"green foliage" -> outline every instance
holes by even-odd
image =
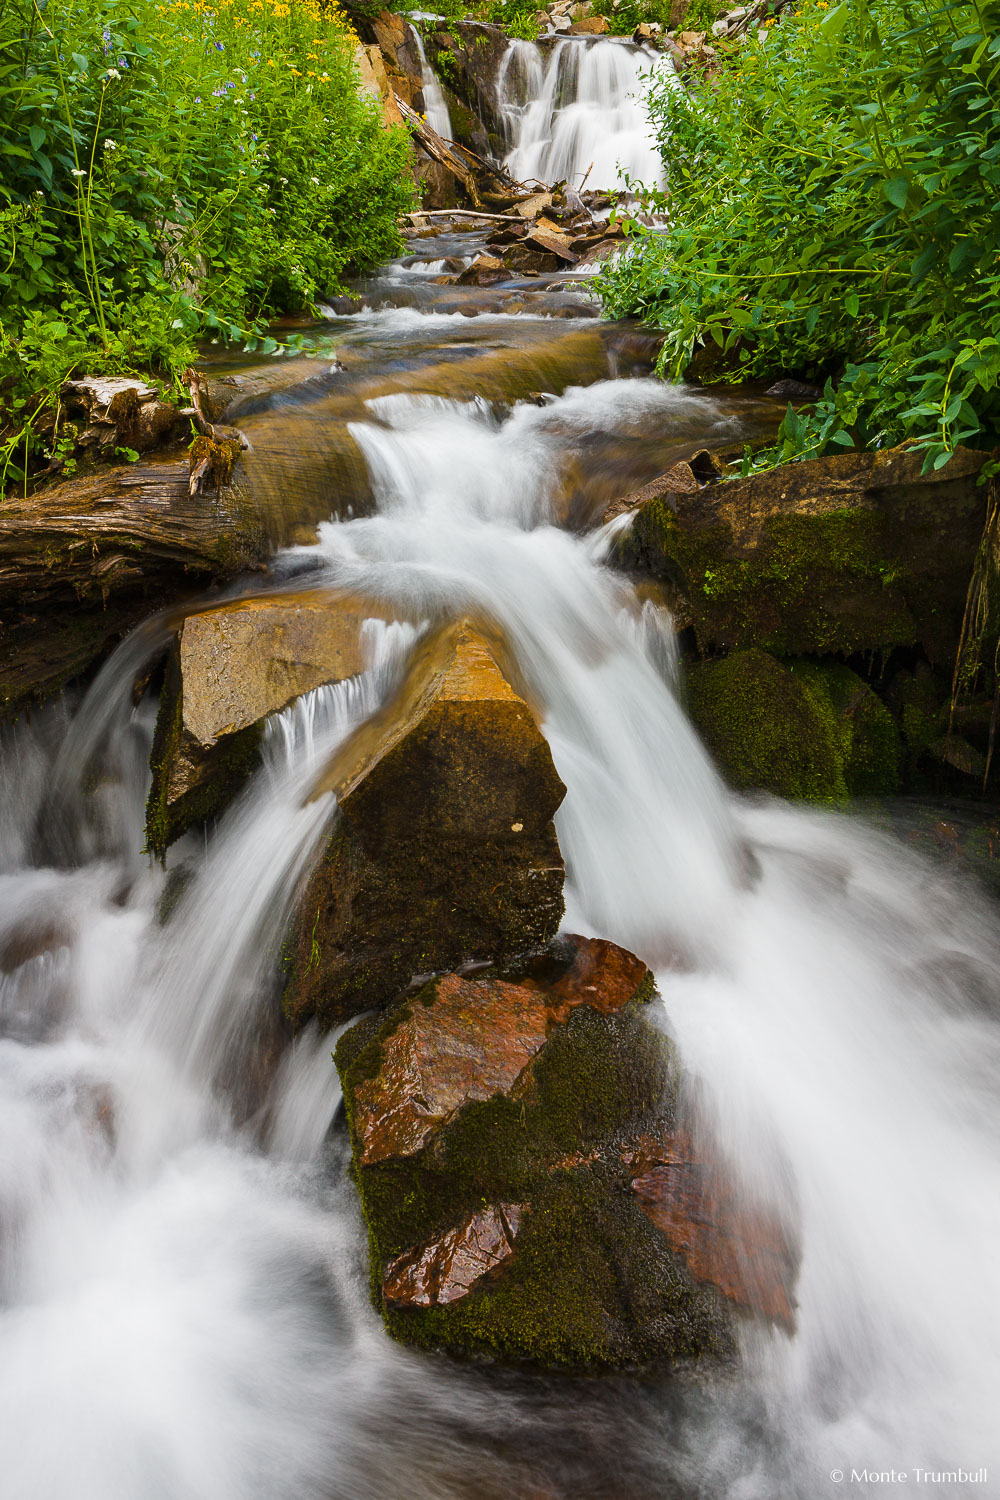
[[[0,190],[0,372],[5,402],[3,466],[23,480],[38,436],[31,419],[66,375],[83,367],[115,372],[144,366],[171,378],[192,358],[194,338],[245,339],[276,313],[309,306],[338,289],[344,272],[374,265],[398,248],[397,215],[411,203],[406,132],[384,129],[376,103],[358,93],[353,34],[335,5],[277,0],[169,0],[9,0],[0,10],[0,148],[5,164]]]
[[[958,443],[988,447],[1000,434],[1000,225],[995,210],[1000,179],[1000,0],[911,0],[846,0],[832,9],[825,0],[811,0],[776,24],[772,19],[735,50],[717,78],[682,91],[663,82],[652,86],[651,111],[668,172],[669,191],[656,205],[670,214],[665,233],[634,226],[635,245],[598,283],[610,315],[636,315],[667,330],[659,372],[677,379],[700,346],[714,343],[725,355],[733,380],[794,374],[825,387],[813,413],[788,413],[769,461],[915,438],[925,450],[925,468],[942,466]]]
[[[677,29],[698,32],[708,32],[723,10],[729,8],[714,0],[692,0],[685,12]]]
[[[617,35],[631,35],[641,22],[655,22],[669,29],[671,8],[670,0],[619,0],[617,7],[613,0],[593,0],[593,14],[606,17],[611,33]]]

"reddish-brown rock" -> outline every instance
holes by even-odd
[[[380,1073],[359,1083],[355,1097],[355,1134],[362,1164],[417,1154],[443,1122],[470,1101],[513,1092],[554,1025],[564,1024],[575,1006],[585,1005],[609,1016],[633,1000],[648,972],[633,954],[606,941],[575,937],[564,940],[573,961],[551,985],[530,976],[515,984],[494,978],[466,979],[451,973],[431,987],[428,999],[411,1002],[384,1043]]]
[[[351,1135],[355,1176],[370,1235],[373,1295],[391,1333],[408,1343],[565,1368],[631,1367],[735,1353],[735,1313],[790,1323],[794,1258],[774,1217],[748,1204],[715,1157],[694,1149],[682,1128],[678,1061],[658,1021],[651,976],[638,958],[606,941],[561,937],[544,952],[478,979],[444,975],[404,1002],[382,1023],[368,1017],[342,1036],[336,1052]]]
[[[682,1257],[695,1279],[713,1284],[732,1302],[789,1326],[793,1323],[792,1289],[797,1267],[796,1255],[780,1219],[766,1209],[749,1203],[719,1161],[709,1152],[696,1147],[687,1131],[645,1136],[623,1157],[632,1174],[631,1186],[644,1213]]]
[[[523,1211],[523,1204],[499,1203],[474,1213],[452,1230],[395,1258],[387,1267],[383,1279],[382,1290],[387,1306],[425,1308],[456,1302],[465,1296],[487,1276],[501,1267],[512,1257]]]

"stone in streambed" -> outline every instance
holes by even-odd
[[[159,855],[188,827],[221,811],[255,764],[264,720],[313,688],[354,676],[364,669],[361,639],[363,621],[379,613],[378,608],[354,597],[313,592],[243,599],[190,615],[181,624],[167,669],[151,759],[153,778],[147,810],[147,843]]]
[[[383,1018],[366,1017],[343,1035],[337,1049],[360,1198],[369,1231],[373,1299],[392,1334],[406,1343],[550,1367],[586,1370],[645,1366],[734,1352],[734,1310],[789,1322],[795,1265],[774,1215],[747,1206],[719,1163],[677,1126],[677,1069],[670,1044],[657,1024],[652,976],[637,958],[609,942],[566,936],[533,960],[478,976],[443,975]]]
[[[552,819],[565,791],[529,707],[504,678],[490,645],[466,622],[458,622],[419,646],[400,694],[337,753],[318,787],[336,793],[342,812],[328,847],[309,880],[290,940],[285,1009],[296,1025],[315,1013],[328,1025],[394,1000],[414,976],[455,967],[471,960],[493,960],[541,946],[556,930],[562,914],[563,867]]]
[[[737,649],[754,646],[786,656],[844,654],[897,646],[921,646],[932,664],[954,662],[969,579],[985,520],[986,490],[976,483],[987,454],[960,448],[944,468],[922,475],[922,453],[904,446],[890,450],[829,456],[698,489],[655,496],[639,506],[620,556],[625,564],[669,579],[686,597],[701,650]]]
[[[898,734],[888,710],[867,684],[843,664],[796,661],[785,665],[761,650],[737,651],[723,660],[700,663],[689,672],[688,698],[691,717],[724,775],[739,790],[762,789],[783,797],[823,802],[839,802],[850,796],[886,794],[896,790],[899,783]]]

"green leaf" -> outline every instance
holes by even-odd
[[[36,124],[29,127],[29,139],[33,151],[37,152],[46,140],[46,133],[43,127]]]
[[[906,205],[908,194],[908,182],[905,176],[897,176],[885,182],[883,189],[884,194],[888,201],[899,209],[903,209]]]
[[[857,292],[852,290],[845,296],[845,308],[848,314],[852,318],[857,318],[860,307],[860,301]]]

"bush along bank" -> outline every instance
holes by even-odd
[[[337,6],[309,0],[219,0],[219,4],[109,0],[15,0],[0,13],[0,149],[6,162],[0,189],[0,471],[7,487],[25,487],[32,472],[72,455],[74,431],[62,418],[56,393],[73,373],[148,371],[176,385],[200,338],[255,341],[267,338],[266,323],[278,314],[304,309],[339,289],[343,273],[371,267],[399,249],[397,218],[412,204],[408,133],[386,128],[376,101],[359,93],[354,32]]]
[[[667,191],[652,198],[661,226],[630,224],[631,248],[598,278],[606,313],[637,316],[665,333],[657,371],[667,379],[782,381],[774,393],[793,395],[773,444],[729,470],[745,483],[783,464],[774,476],[771,530],[790,525],[853,526],[849,567],[823,547],[795,598],[827,622],[805,645],[774,601],[791,587],[772,539],[763,580],[747,554],[703,532],[683,585],[693,601],[699,655],[760,645],[792,664],[804,650],[852,665],[882,696],[900,728],[903,785],[965,790],[985,785],[993,755],[998,707],[996,655],[999,632],[996,448],[1000,440],[1000,231],[994,210],[1000,178],[1000,5],[925,1],[903,9],[881,0],[808,1],[801,6],[779,5],[735,41],[716,35],[712,77],[690,75],[685,89],[654,81],[649,102],[668,176]],[[907,529],[888,545],[896,499],[869,464],[877,453],[913,487],[922,472],[927,502],[916,543]],[[931,534],[943,581],[930,598],[907,580],[932,566],[919,549]],[[798,516],[800,494],[815,489],[824,494],[822,522]],[[868,614],[857,642],[839,630],[861,598]],[[756,780],[777,790],[812,780],[782,773]],[[649,517],[638,523],[632,555],[650,552]],[[736,755],[744,785],[757,762],[743,745]],[[860,556],[859,510],[877,542]],[[858,457],[857,484],[835,467]],[[742,589],[743,621],[734,629],[736,593]],[[907,619],[894,606],[905,593]],[[731,614],[720,629],[722,603]]]

